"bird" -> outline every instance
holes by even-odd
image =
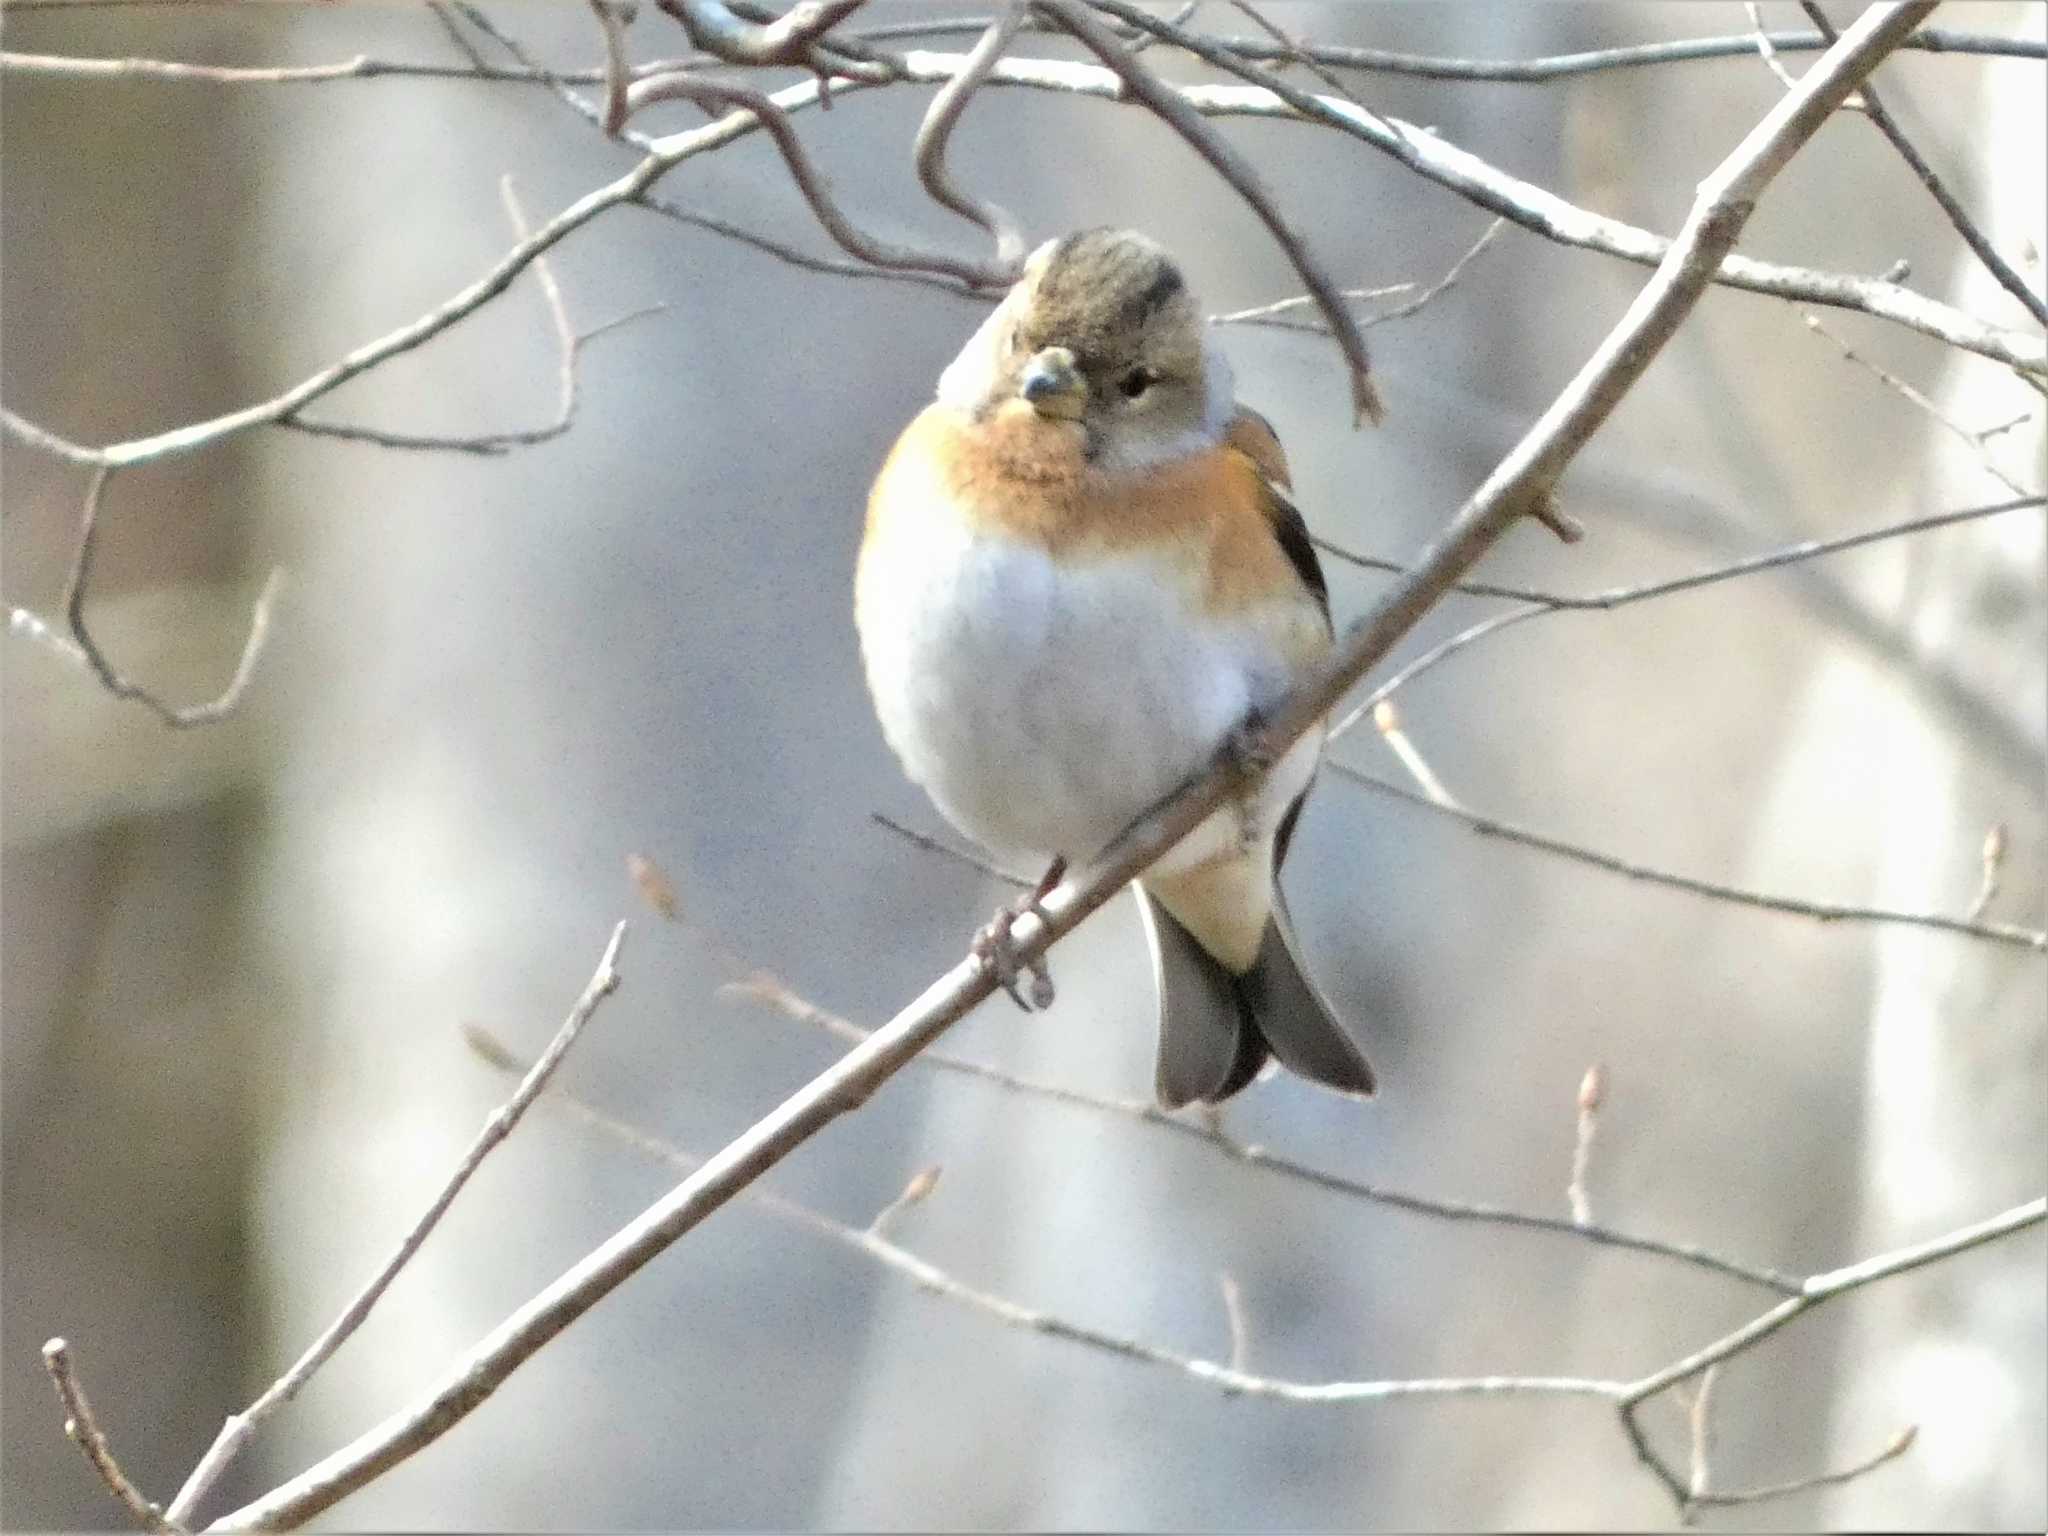
[[[900,433],[872,484],[855,575],[855,618],[865,676],[884,737],[904,769],[954,827],[1007,862],[1048,872],[1035,890],[977,935],[976,949],[1021,1008],[1007,925],[1051,890],[1070,860],[1085,860],[1215,756],[1327,653],[1334,641],[1326,582],[1271,423],[1236,401],[1232,373],[1176,260],[1148,235],[1103,227],[1046,241],[1028,255],[1016,282],[939,376],[935,395]],[[1146,871],[1135,885],[1159,1000],[1155,1095],[1164,1108],[1220,1103],[1248,1085],[1272,1057],[1299,1076],[1355,1097],[1374,1092],[1374,1075],[1357,1041],[1306,974],[1277,880],[1322,748],[1320,722]],[[1050,977],[1038,972],[1038,1002],[1050,1002]]]

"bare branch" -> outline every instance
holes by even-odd
[[[388,449],[418,451],[446,451],[496,457],[520,448],[539,445],[564,435],[574,424],[580,398],[580,366],[583,349],[592,341],[638,319],[667,311],[664,304],[647,305],[580,333],[574,329],[550,261],[545,255],[534,258],[531,268],[543,296],[558,347],[558,399],[554,418],[539,427],[475,434],[411,434],[352,424],[307,419],[295,413],[280,419],[276,425],[314,436],[367,443]],[[509,174],[500,178],[500,195],[517,239],[530,238],[530,227]],[[602,8],[611,0],[592,0]]]
[[[2040,324],[2048,325],[2048,301],[2034,291],[2000,253],[1914,145],[1868,83],[1859,91],[1866,115],[1893,146],[1977,258],[2007,292],[2017,299]],[[1801,7],[1820,34],[1832,43],[1839,34],[1819,6],[1811,0],[1801,0]]]
[[[1326,770],[1348,781],[1466,823],[1475,833],[1554,854],[1631,879],[1721,901],[1811,918],[1824,923],[1871,923],[1919,927],[2039,952],[2048,950],[2048,933],[2015,925],[1968,920],[1937,913],[1918,913],[1885,908],[1821,903],[1716,883],[1648,866],[1454,805],[1443,804],[1340,762],[1325,760]]]
[[[1796,81],[1779,60],[1776,46],[1764,26],[1758,0],[1744,0],[1744,11],[1749,20],[1757,52],[1771,72],[1785,89],[1790,90],[1796,87]]]
[[[1366,619],[1346,632],[1323,664],[1208,768],[1117,837],[1090,867],[1068,877],[1013,928],[1015,958],[1027,966],[1174,845],[1241,786],[1245,754],[1273,762],[1406,633],[1438,598],[1553,486],[1564,468],[1656,356],[1704,290],[1768,184],[1860,79],[1933,9],[1933,0],[1873,6],[1708,177],[1667,260],[1566,390],[1453,519],[1451,525]],[[222,1528],[300,1523],[439,1438],[493,1393],[521,1364],[621,1283],[842,1114],[863,1105],[881,1085],[991,993],[998,983],[992,967],[970,954],[871,1036],[764,1116],[604,1243],[549,1284],[451,1365],[424,1394],[318,1464],[227,1518]],[[1085,36],[1102,28],[1069,7],[1062,19]],[[1329,1400],[1333,1392],[1321,1386],[1310,1400]]]
[[[1359,1403],[1428,1396],[1585,1396],[1612,1402],[1636,1454],[1664,1485],[1683,1515],[1695,1506],[1756,1503],[1859,1477],[1909,1448],[1913,1432],[1903,1431],[1878,1455],[1847,1469],[1738,1493],[1704,1494],[1704,1442],[1700,1429],[1706,1392],[1695,1398],[1695,1477],[1681,1480],[1644,1436],[1635,1414],[1649,1397],[1753,1348],[1794,1316],[1822,1301],[2038,1224],[2048,1215],[2048,1200],[2034,1202],[1912,1248],[1885,1255],[1803,1282],[1793,1296],[1701,1353],[1726,1351],[1702,1367],[1697,1354],[1635,1381],[1585,1377],[1477,1376],[1356,1381],[1302,1382],[1249,1374],[1241,1365],[1246,1334],[1237,1284],[1227,1273],[1220,1275],[1231,1338],[1231,1362],[1222,1364],[1105,1331],[983,1291],[881,1236],[876,1227],[856,1228],[753,1183],[739,1194],[770,1213],[831,1238],[907,1276],[923,1290],[969,1307],[1002,1324],[1073,1342],[1140,1363],[1165,1366],[1230,1395],[1251,1395],[1304,1403]],[[551,1103],[596,1129],[689,1175],[702,1169],[704,1160],[566,1093],[551,1096]],[[471,1031],[469,1041],[489,1063],[504,1071],[518,1071],[518,1059],[482,1031]],[[908,1190],[930,1181],[920,1173]]]
[[[1582,1226],[1592,1221],[1591,1203],[1587,1185],[1598,1114],[1605,1095],[1605,1070],[1596,1062],[1583,1076],[1576,1098],[1575,1140],[1566,1194],[1573,1222]]]
[[[1691,1459],[1688,1483],[1688,1508],[1696,1507],[1707,1494],[1710,1480],[1713,1439],[1712,1410],[1714,1389],[1718,1381],[1718,1367],[1710,1366],[1701,1376],[1687,1410],[1691,1435]]]
[[[1614,587],[1586,595],[1569,595],[1501,584],[1465,581],[1453,588],[1462,595],[1511,599],[1557,611],[1607,611],[1644,601],[1810,560],[1859,547],[1997,515],[2048,506],[2048,497],[2024,492],[2018,497],[1995,503],[1917,516],[1856,533],[1823,540],[1805,540],[1681,577],[1642,585]],[[1360,554],[1319,536],[1314,539],[1319,549],[1360,568],[1399,575],[1408,567],[1398,560]]]
[[[891,244],[858,230],[839,208],[826,181],[795,134],[787,114],[774,98],[750,88],[680,72],[637,81],[627,90],[626,111],[629,117],[660,101],[676,99],[739,107],[771,135],[797,186],[828,234],[846,251],[874,265],[946,275],[973,289],[1006,287],[1014,278],[1013,266],[1002,261],[982,262]]]
[[[1967,920],[1980,921],[1997,894],[2008,843],[2008,834],[2004,823],[1994,823],[1987,830],[1981,846],[1979,888],[1966,913]]]
[[[1309,95],[1263,74],[1255,86],[1197,85],[1175,88],[1181,99],[1203,116],[1245,116],[1321,122],[1389,154],[1415,173],[1556,243],[1597,251],[1648,267],[1662,262],[1672,242],[1647,230],[1590,211],[1509,174],[1427,130],[1394,118],[1363,113],[1350,103]],[[2048,375],[2048,343],[2025,332],[1996,327],[1891,281],[1774,263],[1730,253],[1713,276],[1716,283],[1783,299],[1865,312],[2000,362],[2037,378]],[[1121,94],[1115,74],[1063,61],[1006,59],[991,73],[991,82],[1117,100]],[[1186,45],[1209,61],[1239,74],[1257,74],[1243,59],[1146,15],[1147,27]],[[906,79],[951,78],[961,56],[912,51],[904,56]],[[1117,0],[1098,0],[1118,15],[1145,15]]]
[[[1102,61],[1120,80],[1123,92],[1151,110],[1195,149],[1258,214],[1313,296],[1345,358],[1350,380],[1354,419],[1380,422],[1384,412],[1370,378],[1365,342],[1336,284],[1330,280],[1278,209],[1252,166],[1208,125],[1182,93],[1166,85],[1075,0],[1033,0],[1042,12],[1051,16]]]
[[[982,1081],[1006,1092],[1139,1122],[1195,1141],[1207,1151],[1239,1165],[1346,1197],[1423,1217],[1549,1233],[1679,1263],[1783,1295],[1797,1294],[1800,1281],[1781,1271],[1736,1260],[1694,1245],[1647,1237],[1599,1225],[1519,1211],[1487,1203],[1453,1200],[1392,1189],[1329,1172],[1231,1137],[1217,1125],[1176,1117],[1148,1101],[1114,1099],[1084,1090],[1031,1078],[932,1048],[918,1056],[921,1066]],[[801,997],[768,972],[753,969],[744,980],[720,989],[727,994],[749,997],[844,1041],[858,1043],[870,1037],[870,1031]]]
[[[1376,730],[1422,791],[1433,801],[1446,806],[1455,806],[1459,803],[1449,792],[1405,731],[1399,711],[1391,699],[1382,699],[1371,711]]]
[[[1771,1501],[1857,1480],[1906,1453],[1917,1440],[1917,1426],[1908,1426],[1893,1435],[1879,1451],[1847,1467],[1774,1484],[1721,1492],[1700,1491],[1689,1499],[1690,1504],[1704,1508],[1736,1507]]]
[[[1361,320],[1361,329],[1413,316],[1450,289],[1479,254],[1489,246],[1507,221],[1496,217],[1478,238],[1437,281],[1406,302]],[[1256,308],[1210,317],[1210,324],[1264,324],[1316,334],[1328,334],[1327,328],[1309,323],[1278,320],[1276,316],[1317,303],[1313,295],[1301,295]],[[1381,297],[1415,288],[1413,283],[1374,289],[1339,290],[1345,300]]]
[[[1305,43],[1290,48],[1252,37],[1211,36],[1208,40],[1248,59],[1283,63],[1299,57],[1338,69],[1480,83],[1537,84],[1602,72],[1716,60],[1758,53],[1759,37],[1749,33],[1672,40],[1510,60],[1414,55],[1385,50]],[[0,52],[0,71],[62,79],[231,84],[317,84],[348,80],[404,78],[522,84],[604,84],[603,68],[589,67],[541,73],[354,56],[329,64],[274,67],[216,66],[146,58],[97,58]],[[2039,60],[2048,56],[2048,46],[2034,39],[1929,27],[1916,32],[1899,50],[1989,59]],[[989,17],[923,18],[849,30],[836,39],[874,42],[979,34],[989,26]],[[1817,52],[1829,45],[1817,32],[1776,31],[1764,34],[1763,42],[1775,53]],[[723,62],[708,54],[691,58],[665,59],[636,67],[650,73]],[[37,0],[0,0],[0,12],[38,8]],[[1157,45],[1159,35],[1136,34],[1134,52]],[[1184,28],[1196,6],[1188,3],[1169,19]],[[80,0],[52,0],[55,5],[75,9]],[[1027,21],[1027,32],[1045,28]]]
[[[158,1533],[177,1533],[182,1529],[167,1518],[160,1507],[145,1498],[123,1472],[94,1416],[81,1383],[77,1380],[66,1341],[60,1337],[48,1340],[43,1347],[43,1359],[65,1413],[64,1433],[78,1446],[108,1489],[142,1528]]]
[[[507,1138],[548,1083],[600,1004],[618,987],[621,978],[615,966],[629,926],[623,920],[614,927],[594,974],[545,1050],[527,1069],[512,1096],[492,1112],[444,1184],[372,1278],[289,1369],[242,1411],[230,1416],[171,1504],[170,1519],[181,1524],[190,1520],[199,1503],[262,1422],[292,1399],[362,1324],[392,1283],[409,1263],[485,1158]]]
[[[1988,434],[1974,433],[1948,415],[1929,397],[1910,383],[1859,353],[1823,324],[1819,317],[1809,313],[1804,318],[1807,328],[1832,343],[1846,360],[1864,369],[1968,447],[1984,470],[2021,498],[2040,494],[2006,473],[1991,457],[1987,445]]]
[[[719,0],[655,0],[660,9],[679,20],[693,45],[728,63],[752,66],[797,64],[820,68],[814,51],[826,32],[860,7],[864,0],[802,0],[772,24],[760,25],[744,21]]]
[[[1833,540],[1807,541],[1688,576],[1631,588],[1616,588],[1581,599],[1530,593],[1531,601],[1472,624],[1419,654],[1373,689],[1328,731],[1328,741],[1337,740],[1418,676],[1465,649],[1497,633],[1555,612],[1613,609],[1769,569],[1800,563],[1816,557],[1983,516],[2047,504],[2040,495],[2023,493],[2016,500],[1913,519]],[[1494,588],[1478,595],[1505,595],[1509,589]]]
[[[986,231],[995,241],[998,262],[1010,267],[1014,281],[1027,247],[1014,216],[994,202],[966,191],[953,180],[945,163],[945,153],[952,132],[974,92],[980,87],[1026,17],[1025,0],[1012,0],[969,54],[962,71],[936,93],[914,139],[913,160],[922,184],[932,199]]]
[[[80,658],[113,696],[143,704],[166,725],[179,730],[212,724],[230,717],[239,706],[267,641],[274,605],[283,584],[283,568],[272,569],[252,607],[250,625],[234,673],[225,688],[211,700],[188,706],[173,706],[146,687],[129,679],[111,663],[86,624],[84,607],[95,554],[104,492],[114,471],[104,466],[94,471],[83,500],[79,530],[65,592],[64,609],[73,644],[59,649],[68,657]],[[38,638],[51,635],[50,627],[34,615],[15,609],[10,616],[10,631]]]

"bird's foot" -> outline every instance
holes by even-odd
[[[1058,885],[1066,870],[1066,859],[1056,856],[1035,887],[1013,903],[998,910],[992,920],[975,934],[970,950],[986,966],[997,983],[1023,1012],[1049,1007],[1056,994],[1045,960],[1019,961],[1012,929],[1016,921],[1028,913],[1046,922],[1049,918],[1042,904],[1045,897]],[[1028,974],[1030,981],[1029,1001],[1019,986],[1020,978]]]
[[[1249,779],[1259,779],[1271,771],[1278,761],[1278,755],[1259,739],[1267,722],[1265,712],[1253,708],[1226,736],[1223,749],[1225,755],[1240,776]]]

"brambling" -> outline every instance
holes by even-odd
[[[957,829],[1009,861],[1052,862],[1037,896],[1049,891],[1069,857],[1087,858],[1212,758],[1253,712],[1275,700],[1333,644],[1326,583],[1302,516],[1288,500],[1288,465],[1270,424],[1235,401],[1231,374],[1178,267],[1154,241],[1132,231],[1090,230],[1039,246],[1011,291],[940,375],[935,398],[900,435],[872,487],[856,577],[856,619],[868,683],[886,739],[906,770]],[[1143,875],[1136,888],[1159,994],[1156,1096],[1166,1107],[1223,1100],[1249,1083],[1270,1057],[1314,1082],[1368,1095],[1374,1079],[1362,1052],[1302,971],[1276,877],[1321,750],[1321,726],[1299,739],[1241,800],[1219,808]],[[976,942],[1022,1007],[1003,949],[1014,907]]]

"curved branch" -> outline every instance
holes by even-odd
[[[1014,275],[1025,253],[1025,242],[1015,219],[1005,209],[958,186],[945,164],[945,153],[952,132],[970,100],[1026,18],[1025,0],[1012,0],[968,55],[963,70],[935,94],[913,144],[913,159],[920,180],[932,199],[986,231],[996,242],[998,261],[1010,267]]]

